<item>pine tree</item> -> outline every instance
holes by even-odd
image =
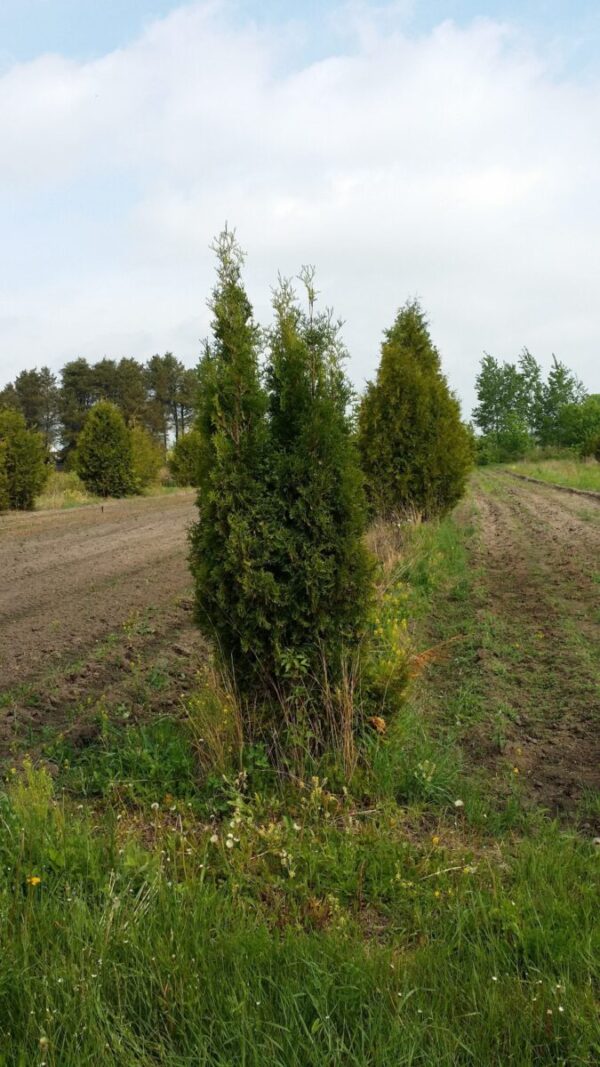
[[[90,410],[78,438],[75,462],[77,472],[89,491],[100,496],[109,496],[120,497],[136,491],[133,469],[133,459],[130,435],[122,415],[116,406],[107,401],[100,401]]]
[[[274,607],[281,597],[272,567],[274,538],[270,509],[266,411],[267,399],[259,377],[259,332],[240,276],[244,257],[232,231],[224,230],[213,247],[217,257],[217,282],[210,305],[213,313],[212,338],[199,365],[200,401],[197,421],[199,437],[198,464],[198,520],[191,534],[191,565],[196,587],[196,615],[201,630],[215,640],[222,662],[232,670],[238,689],[249,694],[266,687],[272,661],[271,652]]]
[[[40,492],[47,480],[50,469],[47,462],[47,455],[42,436],[39,432],[27,428],[25,419],[21,412],[7,409],[0,412],[0,466],[3,470],[0,474],[0,498],[5,500],[12,509],[31,510],[34,505],[36,495]]]
[[[269,335],[269,357],[267,362],[273,489],[278,515],[278,548],[277,571],[282,597],[278,612],[274,656],[277,672],[314,682],[318,693],[324,666],[330,680],[339,680],[344,653],[355,644],[362,633],[370,591],[370,563],[362,540],[366,522],[366,506],[359,461],[348,410],[351,391],[341,364],[346,354],[340,339],[340,326],[329,313],[315,314],[314,271],[305,269],[302,276],[308,296],[308,313],[301,311],[290,284],[282,281],[274,298],[275,324]]]
[[[426,319],[418,303],[414,301],[408,303],[400,310],[392,327],[385,333],[380,364],[375,382],[369,383],[359,410],[359,443],[368,496],[374,511],[385,516],[393,515],[408,506],[415,507],[427,517],[448,511],[463,494],[472,460],[471,436],[461,420],[459,404],[449,389],[441,370],[439,355],[431,341]]]

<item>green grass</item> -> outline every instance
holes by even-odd
[[[0,1065],[219,1067],[504,1067],[591,1066],[599,1063],[600,926],[597,921],[600,849],[524,807],[514,780],[499,798],[482,772],[473,773],[461,747],[470,724],[485,722],[488,711],[472,668],[480,636],[498,651],[505,640],[494,619],[481,617],[470,553],[471,526],[453,520],[404,530],[399,564],[380,618],[383,631],[411,634],[421,672],[408,703],[390,716],[385,736],[365,735],[366,756],[346,783],[335,766],[317,766],[306,780],[276,782],[257,752],[247,752],[243,773],[202,775],[196,762],[192,724],[181,717],[129,724],[119,708],[108,708],[90,745],[76,750],[65,738],[49,739],[45,755],[59,770],[53,782],[43,770],[9,770],[0,810]]]
[[[563,460],[548,460],[537,462],[521,462],[511,465],[509,469],[515,472],[546,482],[577,489],[591,491],[600,493],[600,463],[593,459],[585,460]]]
[[[61,510],[74,508],[92,504],[104,503],[107,501],[88,492],[78,476],[74,471],[53,471],[43,491],[37,498],[35,504],[35,510]],[[145,488],[140,495],[145,497],[149,497],[185,492],[176,486],[163,484],[154,484]]]

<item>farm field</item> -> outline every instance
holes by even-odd
[[[405,619],[418,653],[412,695],[382,739],[373,738],[371,767],[344,783],[335,767],[312,767],[302,783],[278,783],[251,752],[240,776],[200,774],[193,706],[206,651],[191,622],[185,531],[194,513],[192,493],[0,521],[3,627],[10,612],[19,629],[1,633],[0,742],[8,795],[0,810],[4,828],[0,875],[0,1064],[131,1065],[137,1064],[306,1067],[416,1065],[594,1065],[600,1060],[598,894],[600,883],[600,648],[600,504],[511,479],[497,470],[476,472],[466,500],[444,522],[407,526],[400,536],[395,574],[400,622]]]
[[[546,482],[586,491],[596,492],[600,493],[600,464],[592,459],[586,462],[574,459],[572,460],[547,460],[536,462],[530,462],[524,461],[511,465],[509,469],[517,473]]]

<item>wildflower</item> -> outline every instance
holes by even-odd
[[[433,845],[435,846],[439,845],[440,841],[440,837],[437,835],[433,835],[431,839]]]
[[[559,1005],[558,1008],[559,1013],[563,1013],[564,1011],[564,1007],[561,1005]]]
[[[210,843],[214,844],[218,844],[219,840],[218,836],[217,834],[213,834],[210,838]]]
[[[231,850],[234,846],[234,842],[233,838],[229,837],[228,837],[226,841],[226,847]]]
[[[497,982],[498,980],[497,976],[495,975],[492,976],[492,981]]]
[[[464,801],[461,799],[456,799],[454,802],[454,807],[456,808],[460,808],[464,807]]]
[[[41,877],[34,875],[27,877],[27,883],[32,886],[38,886],[42,881]]]
[[[157,803],[156,801],[151,804],[151,809],[155,811],[157,811],[159,807],[158,801]]]
[[[519,775],[520,772],[518,767],[516,766],[514,766],[512,770],[513,774],[515,775]]]
[[[367,721],[378,734],[382,735],[386,732],[387,726],[385,719],[378,715],[369,717]]]
[[[436,898],[440,898],[441,896],[441,892],[438,888],[434,891],[434,895]]]

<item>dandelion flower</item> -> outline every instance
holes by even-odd
[[[218,844],[219,840],[219,838],[217,834],[213,834],[210,838],[210,842],[213,844]]]
[[[40,884],[42,880],[41,877],[34,875],[27,877],[27,883],[32,886],[36,886]]]
[[[439,845],[440,841],[440,837],[437,835],[433,835],[431,839],[433,845],[435,846]]]

